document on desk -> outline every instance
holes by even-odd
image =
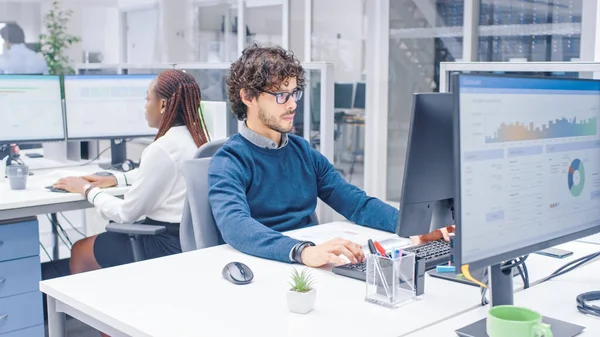
[[[309,232],[290,233],[290,236],[300,240],[313,241],[316,245],[335,238],[342,238],[356,243],[362,246],[366,246],[369,239],[376,241],[378,241],[387,249],[389,245],[394,245],[394,247],[400,247],[410,245],[410,240],[399,238],[396,234],[383,232],[361,227],[356,225],[349,225],[345,223],[331,223],[329,224],[319,225],[311,228]]]

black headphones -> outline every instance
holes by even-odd
[[[128,159],[127,159],[122,163],[120,164],[120,168],[123,172],[127,172],[132,170],[138,167],[140,165],[138,164],[132,160]]]
[[[577,303],[577,308],[581,313],[595,316],[600,317],[600,307],[594,305],[588,304],[585,302],[600,300],[600,291],[591,291],[593,292],[588,292],[578,295],[576,299]]]

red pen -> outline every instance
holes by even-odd
[[[384,248],[376,241],[374,241],[374,245],[379,254],[383,257],[387,257],[387,254]]]

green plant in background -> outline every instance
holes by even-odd
[[[66,53],[68,48],[72,45],[81,41],[80,37],[68,34],[68,24],[72,14],[72,10],[63,10],[61,9],[59,0],[54,0],[51,8],[46,15],[44,19],[44,23],[48,34],[42,34],[39,36],[42,54],[43,54],[48,65],[50,74],[72,74],[76,71],[70,65],[70,61]]]
[[[300,272],[294,268],[291,274],[292,281],[289,283],[291,287],[291,291],[299,292],[301,293],[305,293],[311,290],[314,282],[310,274],[306,268]]]

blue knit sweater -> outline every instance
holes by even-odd
[[[398,210],[375,198],[367,196],[364,191],[346,182],[323,155],[310,147],[309,143],[301,137],[290,135],[288,144],[284,148],[274,150],[258,147],[239,134],[230,138],[211,160],[209,168],[209,199],[215,221],[225,242],[240,251],[252,255],[284,262],[290,262],[290,251],[299,241],[280,233],[312,225],[310,216],[315,210],[318,197],[347,219],[358,224],[391,232],[395,231],[398,219]]]

